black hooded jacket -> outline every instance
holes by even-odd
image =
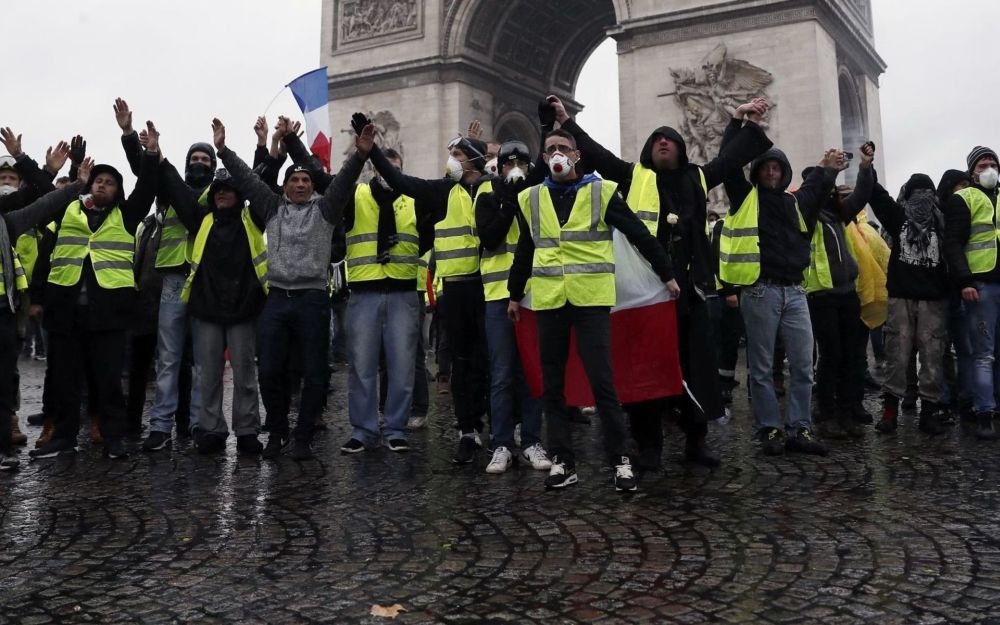
[[[758,225],[761,263],[760,280],[792,285],[801,283],[804,278],[804,272],[810,265],[810,244],[809,223],[815,225],[821,205],[832,189],[838,172],[831,168],[816,167],[809,175],[798,190],[791,193],[785,192],[792,180],[792,169],[785,154],[781,150],[771,149],[752,162],[749,182],[741,173],[724,182],[730,205],[729,216],[736,214],[754,185],[758,187],[759,208]],[[768,189],[758,185],[757,175],[762,164],[770,160],[777,161],[782,169],[782,177],[777,189]],[[807,233],[801,231],[795,200],[807,225]]]
[[[675,129],[663,126],[654,130],[647,139],[640,153],[639,163],[653,170],[652,145],[659,135],[675,141],[681,147],[680,166],[675,170],[657,171],[657,186],[660,198],[659,224],[656,237],[670,254],[681,290],[678,306],[681,312],[686,311],[692,285],[704,293],[714,292],[715,259],[705,228],[707,216],[707,198],[700,184],[699,167],[688,161],[686,141]],[[728,178],[740,174],[743,166],[773,145],[756,123],[731,120],[735,135],[718,157],[701,167],[709,191]],[[634,163],[622,160],[595,141],[572,118],[561,127],[573,134],[582,153],[582,160],[605,178],[618,182],[623,197],[627,197],[632,181]],[[678,223],[671,227],[666,220],[669,213],[678,215]]]
[[[965,247],[969,240],[971,229],[971,213],[963,197],[957,194],[952,194],[944,206],[945,228],[945,255],[953,281],[960,289],[974,287],[976,281],[1000,283],[1000,261],[988,272],[973,274],[970,269],[965,254]],[[974,183],[974,186],[985,193],[995,208],[998,200],[998,186],[990,191]]]

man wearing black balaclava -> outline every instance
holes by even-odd
[[[559,99],[550,95],[557,122],[575,137],[586,161],[603,177],[617,182],[630,207],[669,252],[673,259],[681,294],[677,304],[679,345],[682,370],[688,393],[678,401],[657,400],[624,406],[630,415],[633,434],[640,449],[639,465],[648,469],[659,469],[663,437],[661,419],[671,402],[681,412],[680,425],[686,436],[686,459],[709,466],[719,465],[719,459],[706,445],[707,421],[724,415],[707,295],[714,292],[714,259],[705,226],[708,192],[772,145],[757,122],[769,106],[765,100],[755,100],[739,107],[731,124],[737,133],[718,157],[702,167],[688,162],[686,141],[675,129],[664,126],[653,131],[643,146],[638,163],[624,161],[597,143],[570,117]],[[751,111],[758,117],[744,121],[743,116]]]

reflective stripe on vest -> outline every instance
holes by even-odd
[[[191,262],[194,242],[194,237],[188,231],[177,215],[173,207],[168,207],[161,228],[161,234],[155,262],[155,268],[162,269],[176,267]],[[211,185],[204,189],[199,197],[198,202],[201,206],[208,206],[208,196]]]
[[[17,250],[12,247],[12,255],[14,268],[15,282],[17,291],[26,291],[28,287],[28,281],[25,270],[21,263]],[[6,296],[7,292],[4,273],[0,265],[0,297]]]
[[[425,254],[418,259],[417,270],[417,290],[422,293],[426,293],[427,289],[427,282],[430,260],[432,251],[428,250]]]
[[[255,274],[265,293],[269,292],[266,278],[267,268],[267,253],[263,235],[253,222],[248,208],[244,207],[241,211],[241,220],[247,235],[249,246],[249,252],[254,268]],[[192,285],[202,260],[207,239],[215,221],[213,212],[209,212],[203,219],[194,241],[191,265],[190,270],[181,293],[181,301],[188,302]]]
[[[389,249],[389,262],[384,264],[378,262],[377,253],[379,207],[371,192],[371,188],[367,183],[356,186],[354,199],[355,215],[353,227],[346,235],[346,260],[351,282],[372,281],[386,279],[415,280],[417,275],[419,244],[413,198],[401,196],[394,201],[393,206],[398,242]]]
[[[833,285],[830,260],[826,249],[823,228],[828,225],[818,220],[810,243],[810,265],[806,272],[804,285],[808,293],[832,289]],[[839,229],[845,241],[849,255],[857,261],[852,239],[847,234],[843,224],[838,223],[829,225]],[[860,279],[860,274],[856,281]]]
[[[653,235],[657,234],[660,211],[660,200],[655,171],[644,166],[640,163],[635,163],[633,168],[629,191],[626,201],[631,209]],[[703,170],[698,166],[700,183],[706,197],[708,193],[707,185]]]
[[[135,245],[135,237],[125,229],[120,209],[116,206],[112,209],[96,232],[92,232],[78,200],[70,204],[67,208],[59,227],[56,244],[51,257],[51,269],[48,282],[60,286],[73,286],[79,282],[85,259],[89,256],[99,287],[107,289],[134,288],[133,262]]]
[[[486,301],[495,301],[509,298],[509,292],[507,286],[510,269],[512,265],[520,232],[518,220],[514,218],[503,242],[491,250],[483,249],[480,266]]]
[[[974,187],[968,187],[955,193],[964,199],[970,213],[970,235],[964,249],[965,256],[971,273],[977,274],[987,273],[995,268],[997,260],[997,232],[998,209],[983,191]]]
[[[758,226],[759,206],[758,190],[755,184],[750,190],[737,212],[726,219],[721,232],[719,257],[720,265],[719,275],[721,280],[726,283],[739,286],[753,285],[760,277],[760,243]],[[793,198],[801,232],[806,234],[807,228],[794,194],[789,193]]]
[[[548,189],[541,184],[522,191],[518,197],[520,207],[529,227],[535,246],[531,283],[531,307],[535,310],[546,310],[560,308],[568,303],[578,306],[614,306],[616,299],[612,234],[604,218],[608,204],[618,186],[610,181],[598,180],[578,189],[573,207],[565,224],[561,227]]]
[[[449,193],[446,217],[435,225],[434,249],[436,262],[436,275],[442,278],[474,274],[480,270],[479,260],[479,249],[480,243],[475,224],[474,205],[475,197],[471,196],[461,184],[455,184]],[[487,180],[476,189],[476,197],[480,193],[492,192],[492,184]]]

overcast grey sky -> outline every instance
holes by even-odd
[[[127,171],[111,107],[116,96],[124,97],[136,112],[136,123],[153,118],[162,134],[161,142],[168,157],[179,164],[190,142],[210,139],[210,119],[217,115],[226,123],[231,147],[248,159],[255,144],[251,126],[277,91],[292,78],[319,65],[320,0],[173,0],[166,2],[127,0],[92,0],[85,2],[36,0],[3,3],[5,63],[0,123],[23,134],[25,151],[41,161],[46,147],[79,132],[85,136],[92,156]],[[1000,95],[1000,85],[990,52],[1000,23],[1000,3],[995,0],[874,0],[876,46],[889,68],[880,81],[884,152],[887,170],[881,177],[894,190],[913,172],[922,171],[937,179],[946,168],[964,168],[964,157],[973,145],[984,144],[1000,149],[1000,125],[987,114]],[[581,78],[578,99],[589,107],[580,119],[608,147],[617,145],[617,92],[609,88],[606,76],[615,72],[614,42],[605,42],[592,58]],[[299,114],[293,98],[286,90],[268,111],[271,124],[279,113]]]

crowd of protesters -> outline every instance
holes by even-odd
[[[376,145],[373,122],[360,112],[352,117],[354,150],[333,174],[301,143],[299,125],[281,116],[272,133],[263,117],[256,122],[257,149],[250,165],[227,146],[225,124],[212,120],[212,143],[193,143],[177,166],[159,152],[159,132],[151,121],[137,133],[126,101],[113,104],[125,155],[137,181],[129,194],[119,170],[88,158],[82,136],[49,148],[42,168],[22,151],[20,135],[0,129],[0,267],[0,471],[19,468],[18,446],[28,442],[19,422],[19,355],[45,361],[42,409],[26,421],[43,429],[29,457],[37,460],[77,452],[81,415],[87,414],[91,440],[111,459],[126,458],[139,439],[144,453],[166,452],[176,438],[190,438],[200,454],[225,453],[231,428],[239,454],[309,460],[330,389],[330,371],[347,364],[347,416],[351,432],[341,452],[409,451],[408,435],[426,426],[429,401],[428,346],[437,353],[437,393],[451,395],[457,439],[452,462],[470,466],[487,446],[486,473],[503,473],[519,462],[546,473],[547,489],[577,483],[571,423],[597,415],[615,489],[636,491],[638,473],[660,470],[665,426],[674,420],[685,435],[684,459],[713,468],[723,460],[707,445],[708,422],[730,414],[741,342],[746,342],[747,380],[755,437],[763,454],[828,454],[827,440],[894,434],[906,409],[920,408],[914,425],[931,437],[960,420],[981,439],[995,439],[997,329],[1000,316],[997,191],[1000,161],[992,149],[976,146],[961,170],[948,170],[937,185],[925,174],[913,173],[894,198],[876,173],[871,141],[851,152],[830,148],[795,181],[793,165],[760,126],[770,104],[760,98],[737,107],[711,163],[689,163],[684,136],[669,126],[654,129],[633,161],[606,150],[572,119],[556,96],[539,102],[541,146],[484,140],[478,121],[448,145],[444,178],[423,179],[406,174],[402,154]],[[614,231],[631,243],[676,307],[676,338],[684,393],[623,404],[614,386],[610,310],[616,305]],[[528,298],[535,315],[542,393],[531,393],[517,333]],[[564,388],[570,347],[574,344],[597,406],[568,407]],[[882,414],[873,417],[863,406],[866,388],[882,390]],[[225,361],[232,369],[232,415],[222,414]],[[710,210],[710,192],[721,185],[729,206],[721,215]],[[839,174],[854,166],[854,186],[837,185]],[[145,409],[147,382],[156,384],[151,409]]]

